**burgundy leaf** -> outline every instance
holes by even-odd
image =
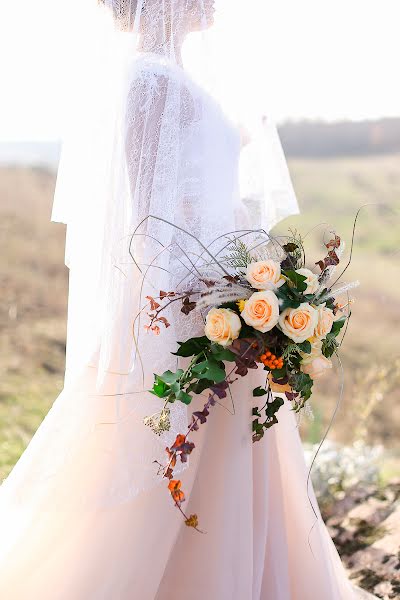
[[[202,279],[201,281],[205,284],[207,288],[210,288],[215,286],[216,284],[216,282],[211,280]]]
[[[190,428],[193,431],[198,431],[199,429],[199,425],[197,419],[193,416],[192,415],[192,420]]]
[[[160,304],[152,297],[151,296],[147,296],[146,299],[149,300],[151,310],[153,311],[157,310],[160,306]]]
[[[294,401],[299,395],[298,393],[291,392],[287,392],[286,390],[285,394],[288,400],[290,401]]]
[[[227,397],[227,393],[226,391],[229,387],[229,382],[225,380],[224,381],[211,387],[211,391],[220,399],[223,399]]]
[[[196,307],[196,302],[191,302],[189,297],[186,297],[183,301],[183,306],[181,310],[181,312],[185,314],[186,316],[190,314]]]
[[[215,406],[217,402],[216,401],[213,395],[210,395],[209,398],[208,402],[209,406]]]
[[[165,326],[166,328],[170,327],[170,323],[168,321],[165,317],[160,317],[157,320],[158,322],[162,322]]]
[[[164,477],[170,479],[170,480],[173,479],[173,469],[170,467],[168,467],[165,472]]]
[[[341,238],[338,236],[336,234],[334,239],[329,241],[326,245],[327,249],[332,248],[336,249],[340,247],[341,242]]]
[[[160,291],[160,299],[162,300],[168,297],[172,297],[175,296],[175,292],[168,292]]]
[[[193,413],[194,417],[196,417],[199,421],[200,419],[201,424],[205,424],[207,422],[207,418],[209,415],[210,414],[207,408],[203,408],[205,409],[202,411],[197,411]]]
[[[336,266],[338,265],[340,261],[335,251],[336,250],[333,250],[329,251],[328,256],[323,260],[317,262],[316,265],[320,266],[322,272],[323,271],[328,267],[331,266]]]

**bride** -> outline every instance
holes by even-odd
[[[75,130],[65,144],[59,172],[53,220],[67,223],[66,261],[70,269],[67,360],[64,389],[0,491],[0,597],[6,600],[203,600],[353,600],[362,594],[351,586],[318,511],[316,520],[307,495],[307,473],[296,423],[287,405],[278,424],[258,444],[252,444],[250,427],[251,390],[262,382],[262,373],[252,373],[254,381],[233,383],[234,414],[229,406],[215,406],[208,424],[196,433],[196,451],[181,476],[187,495],[187,511],[199,513],[203,535],[186,526],[158,476],[153,462],[162,461],[166,448],[187,423],[186,408],[172,406],[169,430],[157,438],[145,418],[160,411],[159,400],[148,393],[154,373],[173,367],[177,340],[196,334],[202,324],[175,311],[159,337],[145,331],[142,316],[146,311],[146,298],[156,290],[169,291],[182,276],[182,264],[195,253],[198,239],[205,245],[229,232],[250,227],[269,229],[279,220],[297,211],[297,204],[280,143],[273,125],[254,137],[242,136],[216,99],[219,80],[210,78],[212,63],[204,70],[206,32],[220,17],[222,30],[229,28],[228,4],[215,13],[213,0],[102,0],[94,16],[105,39],[99,46],[101,61],[89,60],[77,107]],[[249,167],[244,175],[246,204],[239,193],[239,174],[247,160]],[[182,46],[197,36],[183,68]]]

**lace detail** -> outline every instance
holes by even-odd
[[[202,23],[205,28],[210,17],[210,9],[214,3],[209,0],[98,0],[112,11],[116,25],[121,31],[132,31],[136,25],[143,34],[142,49],[148,52],[166,51],[172,38],[179,38],[184,34],[188,24],[195,22]]]

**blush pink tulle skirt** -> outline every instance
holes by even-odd
[[[174,505],[164,483],[127,501],[102,509],[93,504],[93,509],[54,510],[52,496],[41,495],[40,502],[33,493],[24,493],[24,481],[29,479],[32,465],[41,458],[34,453],[52,453],[51,436],[51,416],[39,430],[16,467],[0,490],[0,599],[5,600],[217,600],[352,600],[362,596],[351,586],[329,535],[319,515],[317,521],[308,500],[306,485],[307,472],[296,422],[289,405],[281,409],[279,424],[270,429],[260,443],[252,444],[250,428],[253,384],[259,385],[262,374],[255,373],[234,385],[235,415],[231,414],[232,407],[215,406],[207,424],[192,436],[196,446],[188,468],[180,477],[188,499],[184,506],[186,514],[197,513],[204,535],[187,527],[182,516]],[[75,460],[72,471],[63,477],[61,502],[68,508],[76,496],[90,488],[93,499],[106,474],[107,464],[94,443],[90,451],[90,459]],[[55,403],[73,406],[73,389],[64,390]],[[83,388],[92,383],[81,381]]]

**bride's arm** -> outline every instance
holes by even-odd
[[[149,213],[155,173],[157,162],[160,157],[160,141],[163,125],[163,118],[166,106],[168,91],[168,78],[163,75],[157,75],[144,74],[135,79],[130,88],[127,101],[125,149],[131,197],[137,212],[138,219],[141,220]]]
[[[166,214],[170,216],[186,211],[187,176],[190,159],[186,151],[187,136],[196,118],[196,98],[183,79],[167,69],[156,72],[147,70],[134,80],[130,88],[127,100],[125,150],[132,201],[139,222],[149,214],[157,215]],[[190,174],[191,179],[196,178],[196,167],[192,167]]]

